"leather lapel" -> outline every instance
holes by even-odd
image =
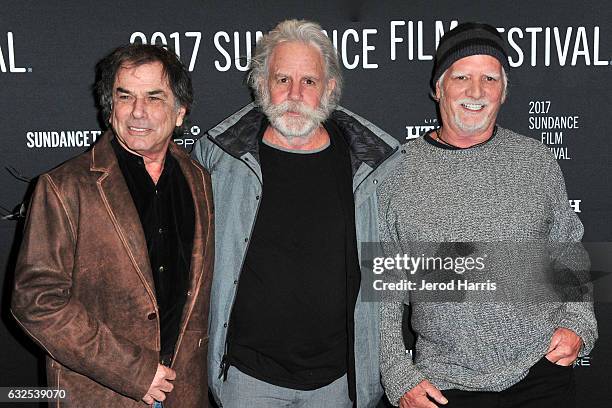
[[[90,170],[103,173],[97,180],[98,190],[113,223],[119,237],[126,250],[131,261],[157,310],[157,304],[152,273],[145,239],[138,213],[135,207],[130,193],[122,174],[110,142],[113,136],[111,131],[107,131],[95,145],[92,150],[92,162]]]
[[[195,225],[190,268],[190,274],[189,295],[186,302],[180,325],[180,335],[185,330],[200,288],[202,282],[203,266],[205,251],[210,244],[206,241],[209,237],[208,215],[206,193],[204,189],[204,180],[202,171],[195,166],[187,154],[180,148],[173,143],[170,144],[170,152],[178,162],[184,176],[190,188],[193,200]]]

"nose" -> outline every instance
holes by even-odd
[[[290,86],[289,93],[289,97],[291,100],[295,100],[297,101],[301,100],[301,85],[300,81],[292,81]]]
[[[144,99],[145,98],[135,98],[134,103],[133,101],[132,111],[131,113],[134,118],[141,118],[145,116],[146,114],[146,103]]]
[[[485,91],[485,90],[482,83],[479,79],[475,78],[473,78],[470,82],[466,94],[470,97],[476,99],[478,99],[482,97]]]

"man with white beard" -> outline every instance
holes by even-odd
[[[441,292],[423,302],[417,292],[384,292],[381,307],[381,374],[386,393],[391,403],[402,408],[434,408],[440,406],[452,408],[568,408],[574,406],[575,392],[572,366],[578,356],[589,354],[597,337],[597,325],[590,296],[544,298],[547,292],[536,290],[537,296],[530,296],[530,282],[542,282],[541,272],[528,261],[542,254],[554,261],[556,271],[567,271],[579,278],[588,268],[580,242],[584,228],[569,204],[562,173],[552,153],[538,141],[497,126],[497,115],[506,96],[508,60],[504,42],[493,26],[476,23],[462,23],[444,35],[437,50],[432,85],[442,125],[425,136],[408,142],[402,150],[405,154],[378,191],[380,232],[386,256],[395,256],[394,250],[411,251],[435,242],[442,254],[452,247],[457,260],[465,260],[482,246],[496,251],[485,253],[486,276],[497,283],[500,291],[511,286],[510,298],[489,298],[486,293],[465,295],[464,303]],[[411,323],[416,335],[414,359],[406,351],[402,334],[404,304],[411,304]],[[390,281],[404,277],[401,271],[390,271]],[[562,272],[552,278],[562,283]],[[461,279],[470,279],[474,276],[466,272]]]
[[[292,20],[282,22],[258,42],[251,64],[249,82],[256,100],[219,124],[196,143],[193,156],[211,172],[216,213],[216,255],[211,297],[209,359],[209,382],[214,397],[222,407],[274,407],[287,406],[320,407],[374,407],[381,397],[378,352],[378,304],[361,299],[359,243],[378,241],[376,218],[376,189],[400,153],[396,140],[366,120],[336,105],[341,95],[342,78],[336,50],[317,23]]]

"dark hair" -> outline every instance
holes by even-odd
[[[163,73],[167,79],[178,106],[186,108],[186,116],[190,112],[193,101],[193,89],[190,75],[185,67],[177,57],[175,53],[157,45],[135,44],[120,46],[114,50],[96,65],[96,82],[94,87],[104,121],[107,125],[112,109],[112,102],[113,88],[117,73],[120,68],[127,66],[138,66],[150,63],[159,62],[163,67]]]

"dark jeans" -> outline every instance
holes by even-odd
[[[559,408],[575,408],[575,386],[573,370],[572,366],[567,367],[554,364],[543,357],[530,370],[527,376],[516,384],[500,392],[473,392],[454,389],[441,391],[449,401],[447,405],[440,405],[445,408]]]

